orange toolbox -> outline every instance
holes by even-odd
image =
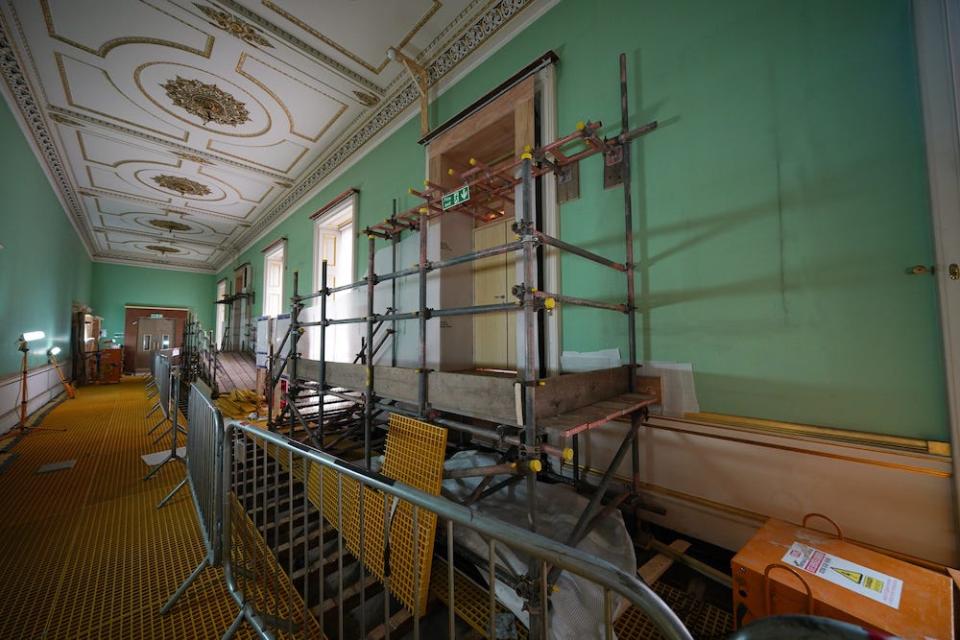
[[[953,581],[947,576],[847,542],[839,528],[832,520],[820,514],[808,514],[801,527],[771,518],[732,560],[734,618],[737,629],[763,616],[790,614],[807,614],[836,619],[906,639],[952,640],[954,636]],[[835,536],[806,527],[807,521],[815,517],[829,521],[837,530]]]

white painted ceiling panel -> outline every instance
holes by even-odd
[[[0,0],[0,68],[6,85],[4,95],[27,124],[37,151],[94,258],[215,271],[415,101],[417,93],[406,70],[386,57],[389,47],[398,47],[430,70],[431,82],[438,81],[535,0]]]

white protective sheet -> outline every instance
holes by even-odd
[[[601,587],[564,571],[557,582],[558,591],[552,595],[549,622],[550,637],[560,640],[580,640],[604,637],[603,620],[603,595]],[[537,483],[539,533],[564,543],[589,501],[566,486]],[[596,525],[576,548],[606,560],[631,575],[637,572],[636,558],[631,540],[618,510]],[[527,520],[526,497],[526,483],[520,482],[489,496],[474,506],[479,512],[525,528]],[[497,463],[495,456],[473,451],[459,452],[445,463],[447,469],[493,465]],[[478,534],[464,527],[455,527],[454,541],[483,558],[488,558],[488,545]],[[496,586],[497,598],[526,625],[528,621],[527,613],[522,609],[522,600],[511,587],[498,582]],[[445,479],[443,488],[458,497],[465,497],[471,493],[481,478]],[[525,558],[520,558],[510,550],[500,547],[498,565],[507,562],[516,574],[524,575],[527,569]],[[627,602],[614,595],[613,607],[614,617]],[[494,482],[507,477],[498,475]],[[481,567],[481,572],[486,576],[486,567]]]

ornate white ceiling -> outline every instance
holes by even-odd
[[[434,85],[534,0],[0,0],[0,68],[6,84],[4,95],[28,125],[38,157],[45,166],[93,258],[215,271],[418,99],[417,89],[400,65],[387,60],[386,49],[395,46],[422,62]]]

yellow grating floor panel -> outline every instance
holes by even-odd
[[[321,508],[325,519],[337,528],[342,517],[344,539],[347,549],[380,579],[384,579],[384,496],[379,492],[366,489],[363,494],[364,538],[360,539],[360,484],[330,469],[308,466],[309,480],[306,484],[310,501]],[[413,531],[413,505],[401,501],[392,514],[390,532],[390,567],[389,590],[412,612],[418,603],[421,615],[426,607],[437,517],[432,513],[417,509],[417,543],[415,549]],[[433,495],[439,495],[442,482],[447,430],[430,424],[392,414],[385,446],[382,474]],[[296,463],[293,476],[301,482],[304,477],[303,464]],[[282,469],[287,470],[287,455],[279,453],[279,462]],[[338,507],[338,490],[342,490],[342,504]],[[419,570],[415,571],[414,556],[419,559]],[[278,454],[268,447],[268,452],[276,459]],[[386,509],[393,509],[391,500]]]
[[[454,608],[456,615],[484,638],[489,638],[489,592],[459,571],[454,570]],[[444,560],[437,558],[434,562],[430,588],[434,596],[449,607],[448,572],[448,563]],[[518,640],[527,640],[529,631],[518,621],[516,625]],[[501,603],[496,602],[496,613],[504,613],[509,612]]]
[[[159,616],[159,607],[203,558],[203,547],[189,493],[183,492],[161,511],[154,505],[182,478],[183,468],[178,464],[168,466],[149,482],[141,480],[147,470],[139,455],[163,449],[167,442],[155,445],[146,432],[156,421],[143,418],[154,402],[147,400],[141,379],[127,378],[121,384],[80,388],[77,399],[62,403],[45,418],[43,425],[67,431],[34,431],[12,447],[17,456],[3,472],[0,496],[0,638],[102,639],[175,639],[220,637],[238,610],[225,588],[221,572],[207,570],[167,616]],[[71,469],[36,476],[39,465],[76,458],[77,464]],[[253,637],[244,627],[237,637]]]
[[[652,588],[677,614],[695,638],[702,640],[719,640],[726,637],[733,632],[732,616],[729,612],[693,598],[684,592],[659,580]],[[619,640],[660,640],[664,637],[656,630],[651,622],[638,608],[631,606],[615,620],[614,629]]]
[[[278,622],[278,637],[314,638],[319,639],[324,637],[319,625],[314,617],[306,611],[303,600],[285,572],[278,565],[275,558],[251,519],[244,513],[240,504],[235,500],[231,513],[234,573],[239,587],[256,610]],[[303,629],[304,620],[308,627]]]

